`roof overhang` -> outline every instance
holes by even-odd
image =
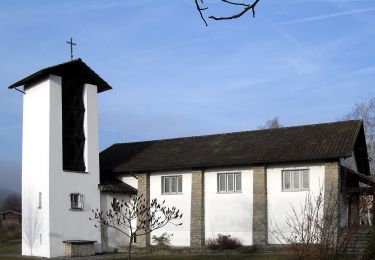
[[[54,75],[59,76],[63,78],[66,77],[80,79],[86,83],[96,85],[98,89],[98,93],[109,90],[113,88],[93,70],[85,63],[81,59],[77,59],[68,62],[45,68],[38,71],[12,84],[7,88],[12,89],[22,86],[26,86],[34,83],[50,75]]]

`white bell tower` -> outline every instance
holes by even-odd
[[[101,237],[100,232],[89,219],[92,214],[91,210],[100,208],[99,174],[98,113],[97,94],[112,88],[81,60],[77,59],[66,63],[43,69],[13,84],[9,88],[24,86],[22,158],[22,254],[46,257],[64,256],[63,240],[84,240],[97,241],[95,245],[96,251],[100,251],[101,245]]]

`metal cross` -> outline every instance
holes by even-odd
[[[73,60],[73,46],[76,46],[77,44],[73,42],[73,40],[71,36],[70,41],[67,41],[67,44],[70,44],[70,50],[71,56],[71,60]]]

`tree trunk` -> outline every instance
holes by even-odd
[[[131,235],[128,248],[128,260],[131,260],[131,250],[133,238],[133,235]]]

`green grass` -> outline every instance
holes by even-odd
[[[24,259],[28,259],[30,260],[30,258],[25,257],[21,257],[13,256],[15,257],[11,256],[0,256],[0,260],[15,260]]]
[[[132,255],[132,259],[137,260],[226,260],[228,259],[235,260],[287,260],[291,257],[287,255],[261,255],[257,254],[247,255],[192,255],[176,254],[174,255],[146,256],[136,255]],[[0,242],[0,254],[21,254],[21,239],[15,239],[4,242]],[[116,260],[127,259],[127,255],[113,255],[113,259],[110,255],[103,255],[103,260],[109,260],[114,259]],[[0,256],[0,260],[6,260],[29,259],[34,259],[29,257],[13,256]],[[39,258],[34,258],[35,259]]]
[[[0,242],[0,254],[17,254],[21,253],[21,240],[17,239],[15,240],[9,240],[5,242]]]
[[[228,259],[235,260],[258,260],[256,259],[263,260],[286,260],[291,258],[285,255],[257,255],[253,254],[255,255],[184,255],[162,256],[156,256],[138,257],[134,256],[133,259],[138,260],[204,260],[224,260]],[[122,258],[125,259],[127,258]]]
[[[186,255],[184,256],[157,256],[137,257],[133,256],[132,259],[137,260],[207,260],[205,259],[212,260],[228,260],[226,259],[235,260],[258,260],[256,259],[263,260],[285,260],[289,259],[289,258],[285,256],[267,255],[253,255],[243,256],[225,255],[205,256],[207,255],[201,256],[196,255],[194,256],[190,256]],[[0,260],[10,260],[29,259],[29,260],[34,258],[25,257],[9,256],[0,256]],[[117,260],[124,259],[128,259],[125,257],[123,258],[113,258]],[[109,258],[103,258],[106,260],[112,260]]]

